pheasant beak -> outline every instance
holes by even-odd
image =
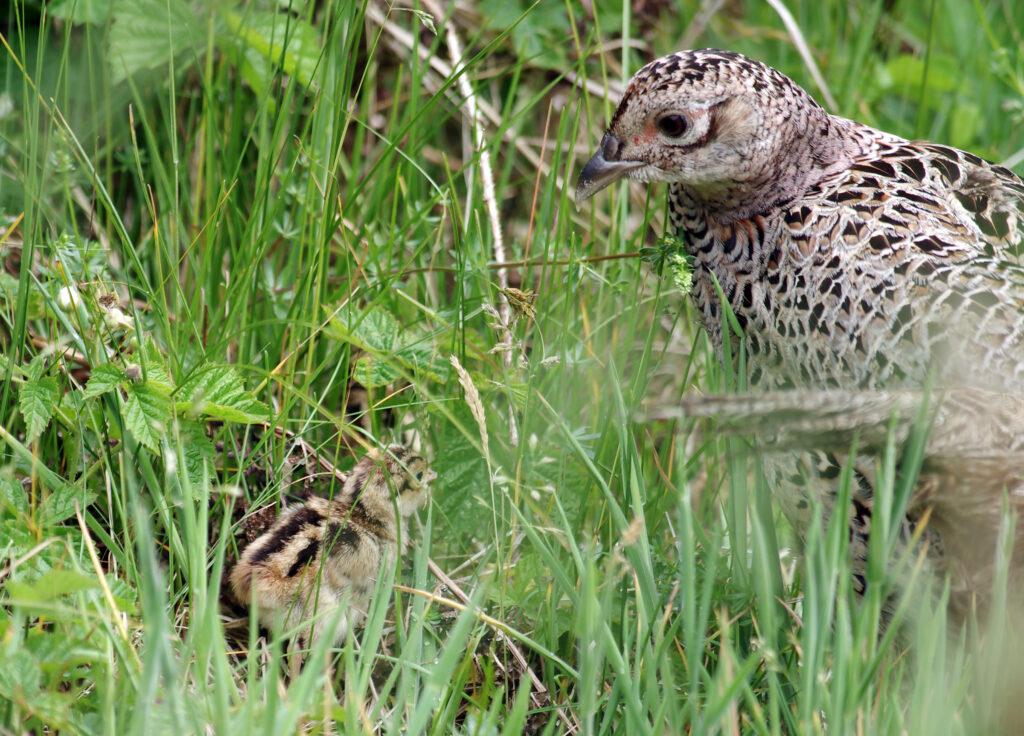
[[[576,186],[575,201],[578,205],[598,192],[627,175],[629,171],[646,166],[645,162],[639,161],[622,161],[620,157],[622,142],[610,133],[606,133],[603,138],[599,150],[585,165],[581,172]]]

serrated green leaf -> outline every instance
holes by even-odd
[[[160,452],[160,441],[165,433],[171,417],[169,398],[160,390],[148,383],[128,384],[127,389],[129,397],[124,408],[126,426],[134,438],[154,452]]]
[[[30,509],[28,496],[21,483],[12,476],[7,473],[0,475],[0,508],[11,508],[21,514],[28,514]]]
[[[111,574],[105,575],[111,595],[119,611],[132,615],[137,614],[137,605],[138,591],[134,588],[126,581]]]
[[[53,732],[62,732],[68,727],[68,715],[72,710],[75,695],[71,693],[55,693],[42,688],[42,672],[32,647],[25,647],[9,652],[0,671],[0,699],[18,703],[23,716],[29,716],[39,719]]]
[[[520,382],[500,382],[478,375],[472,375],[474,383],[483,394],[492,394],[497,393],[511,401],[517,410],[523,410],[527,408],[530,395],[528,385]]]
[[[53,414],[60,402],[61,396],[55,379],[49,377],[36,380],[30,380],[23,383],[18,393],[19,409],[26,423],[26,440],[30,443],[36,440],[48,424]]]
[[[412,373],[421,377],[426,377],[443,384],[449,380],[452,368],[450,362],[443,358],[441,354],[432,343],[421,341],[406,345],[396,351],[396,358]]]
[[[47,357],[44,352],[35,356],[30,362],[25,371],[28,379],[34,381],[41,378],[47,366]]]
[[[158,390],[166,396],[170,396],[173,390],[174,386],[170,378],[167,367],[163,363],[152,361],[147,361],[142,365],[141,370],[142,377],[145,383],[149,384],[154,390]]]
[[[84,398],[91,398],[105,393],[118,387],[127,380],[125,372],[116,365],[107,363],[96,366],[92,369],[89,380],[84,390]]]
[[[59,488],[52,490],[40,506],[39,514],[43,526],[52,526],[69,518],[75,514],[75,504],[77,500],[78,509],[84,509],[95,500],[95,494],[87,489],[77,486],[67,484]]]
[[[330,322],[333,334],[355,346],[379,353],[388,354],[393,351],[399,332],[399,324],[391,313],[380,307],[373,306],[362,312],[350,305],[337,312]]]
[[[36,604],[53,601],[65,594],[99,587],[95,579],[70,569],[63,568],[52,570],[42,576],[37,580],[31,583],[12,581],[6,586],[6,590],[16,603],[29,604]]]
[[[269,66],[279,64],[285,73],[297,78],[303,86],[311,86],[321,52],[321,46],[316,30],[307,23],[285,13],[251,12],[243,16],[225,10],[223,17],[228,27],[244,45],[245,57],[258,78],[261,88],[269,75]]]
[[[224,365],[212,365],[203,368],[192,375],[179,389],[180,405],[184,410],[229,422],[249,423],[269,420],[270,410],[266,405],[256,399],[245,389],[241,378],[232,366]]]
[[[557,3],[541,3],[522,0],[518,2],[506,0],[482,0],[481,12],[489,27],[496,29],[507,29],[516,48],[521,50],[521,54],[542,68],[556,69],[563,68],[569,63],[557,29],[567,28],[568,20],[564,5]]]
[[[215,445],[207,435],[205,425],[198,422],[191,422],[187,420],[179,420],[179,425],[182,442],[180,450],[184,467],[192,484],[197,485],[204,482],[208,482],[211,474],[208,469],[209,463],[217,454]]]
[[[36,539],[27,529],[23,519],[6,519],[0,520],[0,539],[4,540],[0,548],[0,552],[4,552],[8,557],[17,555],[26,552],[34,546]],[[27,570],[31,570],[31,565],[18,566],[17,573],[19,577],[23,576]],[[34,562],[41,558],[32,558]]]
[[[111,50],[110,54],[113,82],[119,82],[136,72],[165,65],[176,55],[190,48],[198,48],[204,41],[200,14],[183,0],[114,0],[114,20],[109,34]]]
[[[370,388],[384,386],[395,380],[400,374],[399,366],[393,361],[373,355],[363,355],[356,362],[353,368],[353,379],[365,387]]]
[[[431,434],[433,446],[445,449],[431,460],[431,467],[439,476],[431,485],[434,502],[439,504],[453,529],[477,529],[492,517],[488,507],[478,499],[483,495],[488,494],[489,484],[487,463],[472,441],[448,417],[436,416],[436,427]],[[462,403],[452,407],[453,413],[464,427],[475,428],[476,424],[468,407]]]
[[[6,302],[12,310],[17,303],[19,287],[18,279],[5,272],[0,272],[0,303]],[[33,320],[43,317],[46,313],[45,303],[40,290],[31,284],[28,289],[28,295],[26,320]]]
[[[103,25],[110,16],[112,9],[112,0],[58,0],[47,6],[47,11],[50,16],[65,19],[75,24]]]
[[[27,693],[33,693],[39,689],[41,681],[41,671],[38,662],[25,647],[8,652],[9,656],[5,658],[4,666],[0,668],[0,695],[4,696],[13,700],[22,697]]]

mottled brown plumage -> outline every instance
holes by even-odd
[[[918,390],[931,380],[941,396],[939,423],[945,426],[929,444],[926,470],[907,512],[908,523],[930,517],[931,554],[939,568],[957,574],[964,590],[983,587],[991,566],[992,544],[964,541],[996,534],[1004,490],[1015,504],[1022,494],[1020,437],[1024,434],[1024,270],[1021,266],[1024,184],[1015,174],[969,153],[934,143],[906,140],[827,113],[807,93],[778,71],[738,54],[710,49],[677,53],[648,64],[632,78],[596,154],[584,167],[576,190],[578,203],[620,178],[669,182],[670,218],[694,266],[694,302],[719,351],[723,349],[722,309],[715,286],[716,279],[744,333],[729,340],[748,354],[749,386],[759,391],[838,388],[828,412],[814,420],[802,397],[764,396],[765,406],[791,406],[818,434],[787,431],[789,443],[798,437],[807,451],[780,455],[768,467],[781,504],[792,517],[802,517],[809,489],[828,504],[845,447],[822,448],[821,439],[843,425],[842,404],[861,390]],[[850,536],[857,539],[870,524],[874,460],[869,448],[852,460],[862,480]],[[896,404],[920,397],[874,394]],[[979,524],[957,522],[957,511]],[[808,475],[822,482],[798,482]]]
[[[655,407],[649,418],[702,417],[716,420],[715,430],[753,437],[767,473],[778,492],[776,496],[787,516],[804,529],[810,521],[812,509],[808,493],[816,490],[823,498],[827,515],[844,466],[851,466],[850,542],[855,588],[862,592],[867,569],[868,543],[879,460],[892,440],[897,448],[908,445],[914,429],[927,429],[922,459],[901,525],[896,556],[917,534],[935,571],[949,576],[951,611],[959,617],[985,602],[992,588],[999,551],[1004,492],[1010,510],[1022,515],[1024,507],[1024,397],[978,389],[949,389],[930,394],[916,389],[874,390],[831,389],[822,391],[794,390],[759,394],[685,398],[678,407]],[[1021,606],[1024,569],[1024,544],[1017,544],[1012,562],[1011,594]],[[859,454],[851,458],[849,452],[856,440]]]
[[[383,452],[372,451],[354,466],[337,498],[314,497],[284,511],[267,531],[246,547],[230,575],[231,587],[240,602],[255,601],[261,622],[268,627],[278,625],[288,629],[315,617],[311,626],[303,629],[297,640],[304,650],[330,634],[330,642],[339,643],[362,618],[383,560],[393,560],[399,545],[408,543],[405,519],[421,505],[426,495],[426,485],[434,476],[422,456],[396,444]],[[328,630],[334,620],[333,611],[342,605],[348,606],[333,632]]]

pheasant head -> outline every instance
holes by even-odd
[[[575,193],[578,204],[623,177],[645,182],[666,181],[684,188],[690,199],[727,219],[748,216],[797,196],[830,173],[849,164],[851,147],[844,134],[848,121],[829,115],[802,89],[777,70],[733,52],[708,49],[676,53],[651,62],[636,73],[629,84],[596,153],[582,169]]]

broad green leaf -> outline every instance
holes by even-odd
[[[140,71],[167,65],[174,56],[188,49],[198,47],[204,42],[202,16],[184,0],[114,0],[114,20],[110,32],[110,56],[114,83],[118,82]]]
[[[353,378],[364,387],[371,388],[387,385],[396,379],[400,374],[399,366],[392,360],[372,355],[362,355],[356,362],[353,369]]]
[[[68,717],[76,696],[72,693],[59,693],[50,691],[42,687],[43,678],[40,665],[34,651],[29,646],[9,651],[0,669],[0,699],[18,703],[22,717],[31,716],[40,720],[53,732],[64,732],[69,725]]]
[[[126,425],[134,438],[154,452],[159,452],[161,439],[165,433],[171,417],[169,398],[161,391],[148,383],[128,384],[127,389],[129,397],[124,408]]]
[[[922,81],[925,77],[925,60],[918,56],[907,54],[900,54],[892,59],[883,67],[888,76],[889,86],[898,89],[912,89],[920,87]],[[944,59],[932,58],[930,66],[927,71],[927,90],[929,94],[947,93],[956,91],[960,87],[955,78],[955,73],[950,73]]]
[[[108,586],[115,604],[120,611],[133,615],[137,613],[137,607],[138,591],[134,588],[125,580],[117,577],[111,574],[106,574],[106,578]]]
[[[208,464],[217,454],[215,445],[207,435],[204,423],[179,420],[179,425],[182,442],[180,451],[185,469],[192,484],[197,485],[204,482],[208,482],[212,473],[208,469]]]
[[[269,77],[269,65],[280,65],[285,73],[296,77],[305,88],[311,85],[321,52],[321,47],[316,30],[307,23],[285,13],[253,12],[241,15],[225,10],[223,16],[227,26],[244,45],[245,58],[252,66],[253,70],[260,79],[260,87],[264,86],[262,81]]]
[[[233,367],[226,365],[212,365],[199,370],[190,377],[180,388],[178,392],[180,399],[179,406],[185,410],[230,422],[249,423],[268,420],[270,413],[269,407],[257,400],[244,388],[242,380]]]
[[[30,583],[14,581],[9,582],[6,588],[11,597],[18,603],[41,603],[53,601],[68,593],[97,588],[98,584],[95,579],[70,569],[64,568],[52,570],[42,576],[37,580]]]
[[[39,664],[30,651],[25,648],[21,648],[10,652],[5,659],[4,666],[0,667],[0,695],[8,698],[13,701],[39,690],[41,684],[42,676]]]
[[[569,63],[561,30],[567,27],[569,23],[564,4],[531,2],[527,0],[512,1],[508,0],[483,0],[479,6],[489,28],[508,30],[516,48],[521,50],[521,54],[539,67],[553,69],[563,69]],[[614,18],[616,14],[606,14]]]
[[[30,509],[29,502],[29,498],[26,490],[18,480],[10,475],[5,473],[0,475],[0,509],[9,507],[22,514],[28,514]]]
[[[434,501],[442,508],[453,529],[478,529],[490,522],[492,515],[490,508],[488,469],[486,461],[470,439],[453,423],[446,417],[435,415],[431,438],[434,447],[444,449],[431,460],[431,467],[439,476],[431,485]],[[461,402],[452,407],[452,411],[463,427],[474,431],[477,425],[467,406]]]
[[[432,342],[419,341],[406,345],[396,351],[396,356],[412,374],[421,377],[428,377],[433,380],[442,383],[447,382],[451,374],[451,364],[436,348]]]
[[[119,387],[127,378],[124,372],[116,365],[107,363],[96,366],[92,369],[89,380],[84,390],[84,397],[89,398],[97,396]]]
[[[971,102],[964,102],[957,105],[955,113],[950,117],[950,132],[952,145],[962,148],[971,148],[975,142],[982,124],[982,114],[979,106]]]
[[[380,307],[373,306],[362,312],[350,306],[340,310],[331,320],[332,333],[358,347],[385,354],[391,353],[395,346],[400,329],[397,320],[386,310]]]
[[[20,411],[26,423],[26,441],[30,443],[36,440],[48,424],[61,399],[61,396],[55,378],[47,377],[36,380],[29,380],[22,384],[18,395]]]
[[[27,529],[24,519],[0,519],[0,553],[10,556],[16,556],[29,550],[37,543],[35,536]],[[22,577],[26,571],[31,569],[31,565],[19,566],[15,573],[18,577]],[[33,563],[43,557],[33,558]]]
[[[13,309],[17,303],[19,286],[18,279],[5,272],[0,272],[0,304],[5,302],[9,305],[7,309]],[[39,289],[31,285],[28,290],[27,313],[25,317],[29,320],[38,319],[46,314],[45,303]]]
[[[44,353],[40,353],[33,358],[25,370],[27,378],[32,381],[41,379],[47,367],[47,355]]]
[[[79,509],[84,509],[96,499],[94,493],[82,487],[69,484],[66,484],[56,489],[52,490],[40,506],[40,518],[44,526],[54,525],[67,519],[75,514],[75,502],[77,501]]]
[[[153,361],[147,361],[141,367],[141,375],[143,380],[155,390],[159,391],[169,397],[174,387],[165,364]]]
[[[75,24],[84,24],[101,25],[105,23],[111,15],[112,7],[112,0],[59,0],[47,6],[47,11],[50,16],[65,19]]]

